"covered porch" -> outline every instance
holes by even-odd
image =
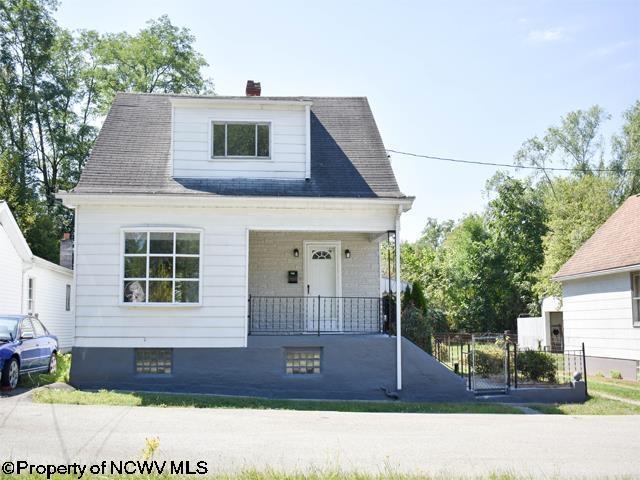
[[[383,241],[395,239],[393,232],[355,232],[259,231],[249,231],[248,286],[248,335],[357,334],[379,334],[388,332],[390,316],[380,290],[381,265],[380,260],[380,246]]]

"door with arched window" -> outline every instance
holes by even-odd
[[[307,297],[307,329],[311,331],[340,331],[339,269],[339,246],[332,244],[308,243],[305,250],[306,267],[305,276],[305,293]]]

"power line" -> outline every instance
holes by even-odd
[[[490,162],[485,162],[459,159],[419,154],[390,149],[386,151],[402,155],[422,158],[434,160],[477,165],[501,167],[534,170],[557,171],[571,172],[575,170],[571,168],[555,167],[546,167],[527,165],[520,166],[511,164]],[[606,172],[625,173],[635,171],[634,169],[589,169],[593,172]]]

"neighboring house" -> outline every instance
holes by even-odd
[[[33,255],[18,226],[8,206],[4,201],[0,201],[0,314],[11,314],[32,313],[37,314],[50,332],[58,337],[60,349],[65,352],[72,349],[74,335],[73,296],[73,271]]]
[[[118,93],[75,190],[58,196],[75,211],[76,239],[76,338],[71,383],[87,387],[114,387],[309,397],[367,398],[381,395],[380,388],[401,388],[401,341],[384,334],[387,318],[381,303],[379,245],[391,231],[399,231],[400,215],[411,207],[413,199],[400,192],[367,100],[361,97],[260,97],[255,84],[248,84],[246,97]]]
[[[562,300],[557,297],[547,297],[542,300],[540,317],[519,317],[517,320],[517,334],[518,344],[520,347],[532,349],[539,349],[556,352],[560,352],[564,351],[564,326],[562,308]]]
[[[640,366],[640,195],[634,195],[627,199],[624,203],[594,234],[555,275],[554,279],[562,283],[563,291],[562,309],[564,328],[564,339],[566,348],[578,348],[583,341],[586,348],[588,373],[593,374],[600,372],[608,376],[612,370],[621,372],[624,378],[637,379]]]

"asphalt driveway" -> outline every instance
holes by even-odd
[[[474,415],[355,413],[253,410],[81,406],[33,404],[26,395],[0,399],[0,462],[8,459],[38,462],[67,463],[77,461],[87,464],[108,460],[140,459],[146,438],[158,437],[161,443],[155,458],[171,460],[206,460],[210,471],[226,471],[251,467],[293,470],[321,468],[378,472],[387,470],[409,472],[473,474],[506,471],[531,475],[590,476],[637,475],[640,470],[640,457],[637,451],[640,416],[581,417],[541,415]]]

